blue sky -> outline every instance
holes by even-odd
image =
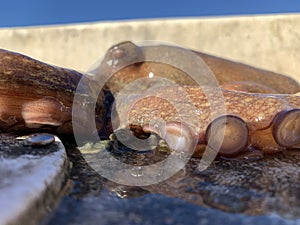
[[[208,16],[231,15],[259,14],[282,13],[300,13],[300,0],[204,0],[147,0],[122,0],[108,0],[104,1],[98,0],[43,0],[21,0],[17,1],[11,0],[2,0],[0,4],[0,27],[25,26],[53,24],[75,23],[92,21],[115,20],[150,18],[181,17]]]

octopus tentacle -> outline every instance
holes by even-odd
[[[169,147],[175,151],[181,152],[183,148],[189,150],[193,148],[197,142],[198,140],[196,133],[190,127],[183,123],[179,122],[169,122],[165,124],[158,126],[152,126],[148,124],[144,126],[143,127],[143,131],[147,133],[153,132],[160,136],[161,138],[165,140]]]
[[[0,49],[0,129],[4,132],[25,132],[31,129],[45,129],[49,131],[57,132],[65,134],[70,134],[73,132],[72,127],[72,107],[74,95],[77,86],[80,80],[85,78],[82,74],[76,71],[49,65],[21,54]],[[101,92],[97,102],[96,111],[100,116],[104,113],[103,100],[103,93]],[[102,127],[102,117],[96,121],[98,127]],[[86,82],[87,85],[93,85],[87,82]],[[85,109],[83,104],[83,111]]]
[[[186,122],[183,118],[188,118],[195,114],[197,115],[197,123],[191,122],[188,126],[197,131],[199,136],[199,144],[206,144],[209,137],[219,136],[215,133],[210,135],[210,124],[216,124],[222,128],[222,125],[226,125],[224,140],[221,146],[220,153],[227,157],[230,156],[236,156],[248,147],[259,149],[267,153],[271,153],[286,149],[288,147],[298,148],[299,136],[299,119],[300,97],[296,95],[259,94],[224,90],[222,91],[224,99],[227,115],[223,115],[228,121],[223,123],[221,119],[212,120],[213,115],[218,113],[218,108],[211,110],[210,105],[203,90],[199,87],[184,86],[187,96],[175,95],[178,87],[158,88],[154,90],[156,96],[150,96],[143,98],[128,107],[130,108],[128,114],[129,124],[144,127],[157,118],[161,118],[167,123],[177,123]],[[193,104],[195,107],[195,111],[191,112],[184,111],[188,104]],[[165,95],[175,96],[173,100],[162,100]],[[216,91],[214,88],[206,87],[210,93]],[[184,117],[177,114],[181,111],[187,113]],[[122,108],[119,113],[121,117],[126,115],[122,114]],[[172,107],[176,104],[177,110]],[[290,139],[296,141],[290,143]],[[291,120],[294,125],[290,125]],[[201,126],[195,127],[197,124]],[[286,135],[279,135],[282,133]],[[292,135],[292,137],[287,136]]]

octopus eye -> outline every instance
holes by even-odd
[[[112,54],[112,58],[117,59],[121,59],[121,58],[126,56],[126,50],[122,48],[115,47],[114,49],[113,47],[111,54]]]
[[[273,136],[276,142],[280,145],[284,147],[292,147],[296,145],[300,144],[300,109],[289,109],[291,110],[286,110],[281,112],[277,114],[273,121]]]
[[[248,145],[248,129],[247,125],[244,120],[236,116],[231,115],[222,116],[217,118],[210,123],[206,131],[206,141],[208,146],[213,149],[217,151],[219,148],[219,154],[225,156],[230,157],[236,155],[245,149]]]
[[[111,47],[107,52],[105,56],[104,60],[106,63],[106,65],[110,67],[115,71],[124,67],[135,63],[144,61],[144,56],[142,51],[140,47],[136,45],[129,41],[125,41]]]

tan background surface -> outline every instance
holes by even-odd
[[[3,48],[20,52],[49,63],[61,66],[73,68],[84,72],[112,45],[125,40],[137,41],[154,40],[173,43],[227,58],[243,62],[260,67],[290,75],[300,80],[300,14],[289,15],[276,15],[232,17],[198,18],[130,21],[108,22],[40,27],[0,29],[0,48]]]

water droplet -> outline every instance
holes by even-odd
[[[112,57],[115,59],[119,59],[125,56],[126,56],[126,51],[122,48],[120,48],[116,46],[116,48],[115,46],[112,50]]]
[[[128,195],[127,191],[122,189],[123,188],[119,187],[115,189],[112,189],[110,193],[108,193],[112,196],[116,195],[117,196],[120,198],[126,198]]]
[[[138,167],[133,167],[131,170],[131,175],[134,177],[141,177],[145,174],[143,172],[143,168],[140,166],[136,166]]]
[[[179,154],[179,159],[184,160],[188,159],[189,158],[189,154],[185,154],[187,153],[183,151],[180,151]]]
[[[162,167],[158,169],[156,174],[155,175],[156,177],[160,177],[164,175],[165,171],[163,167]]]
[[[29,136],[23,141],[23,145],[26,146],[33,146],[40,147],[49,145],[53,143],[54,143],[55,139],[53,135],[49,134],[34,134]]]
[[[119,65],[121,61],[122,63],[122,58],[126,57],[126,49],[123,49],[125,48],[118,46],[114,46],[110,51],[109,57],[107,61],[106,60],[107,65],[113,68],[117,68]]]
[[[149,72],[148,76],[149,78],[153,78],[154,77],[154,73],[153,72]]]

